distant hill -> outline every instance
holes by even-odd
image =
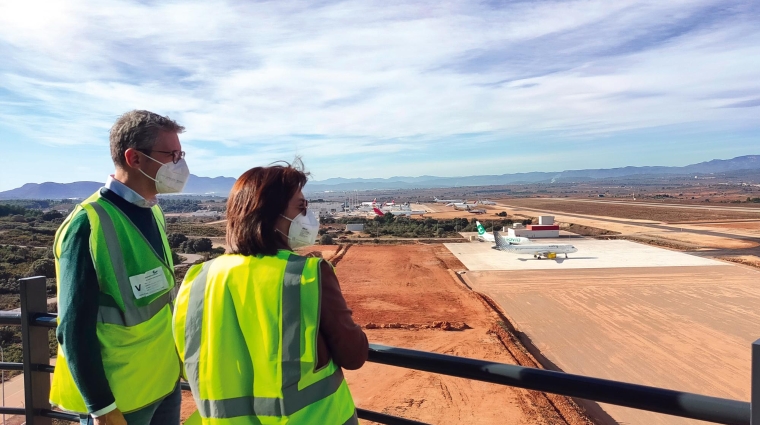
[[[440,188],[466,186],[482,186],[548,182],[579,182],[599,179],[636,176],[675,175],[699,175],[732,172],[742,170],[760,170],[760,155],[749,155],[726,160],[713,160],[681,167],[664,167],[660,166],[640,167],[627,167],[606,169],[569,170],[558,172],[537,172],[457,177],[438,177],[432,176],[410,177],[393,177],[385,179],[348,179],[338,178],[312,182],[307,185],[307,190],[314,192],[327,191],[385,189]]]
[[[576,182],[619,177],[669,175],[699,175],[736,172],[742,170],[751,170],[760,171],[760,155],[749,155],[726,160],[715,160],[679,167],[650,166],[646,167],[626,167],[607,169],[569,170],[558,172],[538,172],[492,175],[453,177],[441,177],[431,176],[360,179],[335,178],[309,182],[306,187],[307,192],[385,189],[439,188],[466,186],[481,186],[547,182]],[[19,188],[0,193],[0,199],[50,199],[85,198],[103,185],[99,182],[50,183],[28,183]],[[191,175],[184,192],[185,194],[227,196],[236,179],[229,177],[217,177],[213,178]]]
[[[85,182],[59,183],[47,182],[39,184],[35,183],[28,183],[19,188],[13,189],[8,191],[0,192],[0,199],[55,199],[82,198],[90,195],[103,185],[102,183],[83,181]]]

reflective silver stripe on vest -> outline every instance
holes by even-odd
[[[129,279],[125,260],[112,219],[101,205],[95,202],[89,204],[94,210],[98,216],[103,234],[122,300],[125,307],[124,313],[116,306],[99,306],[98,321],[102,323],[114,324],[127,327],[141,324],[151,319],[172,301],[171,291],[164,294],[146,306],[142,307],[135,305]]]
[[[200,343],[202,335],[202,325],[204,313],[205,295],[208,273],[213,260],[202,264],[201,270],[194,280],[190,289],[186,314],[185,333],[185,353],[184,364],[189,384],[197,406],[201,406],[199,386],[200,379],[199,372]]]
[[[300,345],[301,337],[301,277],[307,258],[291,255],[288,259],[284,277],[282,297],[282,324],[283,328],[282,367],[282,388],[283,398],[278,398],[247,396],[218,400],[207,400],[199,399],[200,380],[198,366],[208,268],[207,263],[193,282],[188,302],[185,331],[185,367],[193,394],[201,416],[207,418],[231,418],[243,416],[289,416],[310,405],[335,393],[344,381],[342,370],[338,367],[333,374],[301,390],[297,389],[301,376]],[[347,423],[352,423],[350,418]]]

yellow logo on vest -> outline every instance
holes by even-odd
[[[141,274],[129,277],[130,282],[135,298],[140,299],[166,290],[170,287],[161,266]]]

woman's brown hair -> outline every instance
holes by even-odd
[[[227,203],[227,232],[226,239],[229,252],[233,254],[252,255],[275,255],[282,244],[278,242],[278,236],[275,232],[275,226],[279,217],[286,209],[290,200],[308,181],[308,173],[304,172],[300,159],[295,159],[294,164],[274,165],[266,167],[255,167],[242,174],[235,183],[230,193]]]

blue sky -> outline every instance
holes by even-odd
[[[644,165],[683,165],[713,159],[760,153],[760,8],[758,1],[594,1],[269,1],[13,1],[0,4],[0,191],[29,182],[103,180],[112,169],[107,132],[118,115],[130,109],[148,109],[172,117],[188,128],[181,137],[191,171],[199,176],[237,176],[248,168],[300,155],[316,180],[338,177],[450,176]]]

